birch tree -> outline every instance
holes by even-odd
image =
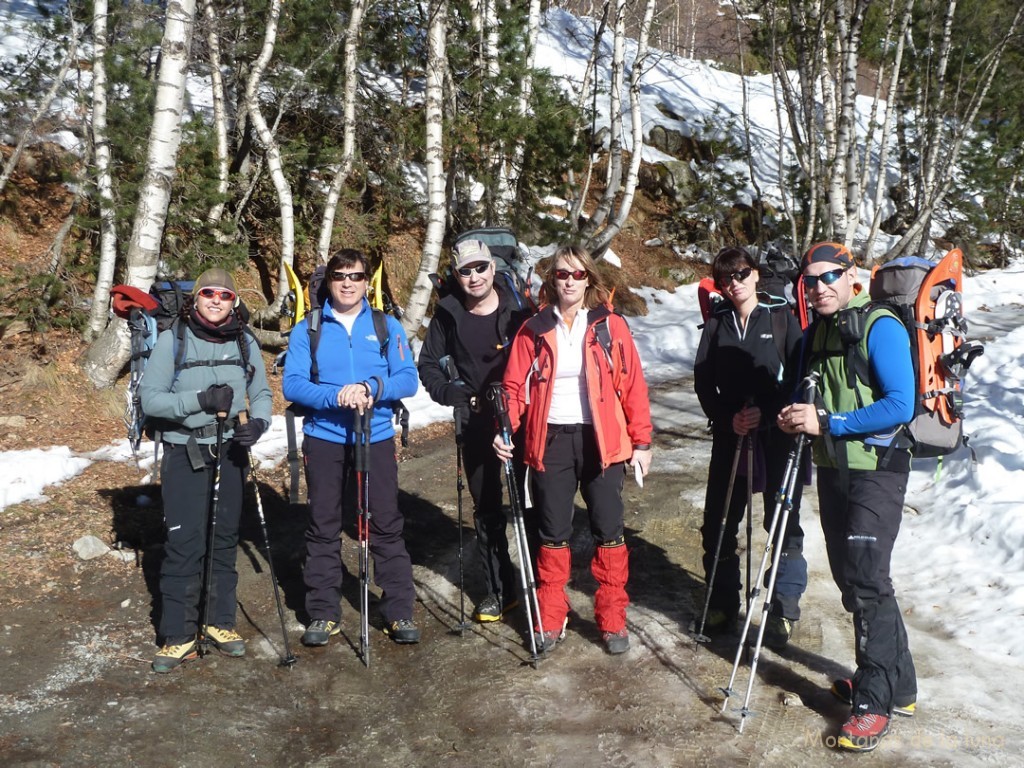
[[[93,30],[92,134],[100,228],[98,271],[86,337],[88,341],[96,337],[105,329],[108,314],[107,306],[116,266],[116,227],[111,174],[111,148],[107,133],[107,80],[105,60],[107,44],[108,0],[94,0]]]
[[[425,146],[427,193],[427,224],[420,264],[402,322],[407,334],[414,335],[422,323],[433,289],[429,275],[437,270],[446,225],[446,183],[443,134],[444,124],[444,87],[446,66],[447,8],[447,0],[433,0],[430,5],[427,34],[427,55],[425,85]]]
[[[630,163],[623,186],[623,193],[619,202],[606,227],[593,238],[588,245],[597,254],[603,253],[609,246],[614,237],[620,233],[631,210],[637,184],[644,145],[643,122],[640,100],[641,87],[645,64],[648,54],[648,42],[656,4],[655,0],[646,0],[644,15],[641,22],[635,57],[630,70],[629,94],[631,125],[631,148]]]
[[[149,136],[146,168],[137,206],[126,257],[125,283],[147,292],[156,275],[162,239],[175,172],[175,164],[181,140],[181,122],[196,9],[196,0],[169,0],[166,7],[166,20],[161,44],[153,122]],[[129,336],[125,322],[115,317],[91,344],[83,361],[82,368],[96,387],[110,387],[130,356]]]
[[[343,134],[340,164],[332,179],[325,202],[323,221],[321,225],[317,251],[320,262],[325,263],[329,259],[334,223],[341,192],[351,172],[355,157],[356,135],[356,98],[358,90],[358,61],[359,39],[366,6],[365,0],[354,0],[350,8],[350,13],[344,41],[344,62],[342,104],[342,126]]]
[[[247,113],[256,135],[264,148],[266,164],[278,198],[281,232],[281,254],[278,279],[278,287],[271,312],[278,311],[288,290],[286,266],[293,267],[295,243],[294,214],[292,190],[284,171],[280,147],[271,128],[264,117],[259,99],[258,90],[264,73],[273,55],[282,4],[282,0],[271,0],[267,16],[262,48],[246,83],[245,98]]]

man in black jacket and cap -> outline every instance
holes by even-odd
[[[502,281],[495,281],[496,265],[488,247],[482,240],[468,239],[457,244],[452,254],[453,289],[438,301],[418,361],[419,378],[432,399],[441,404],[453,407],[462,424],[464,469],[475,509],[474,521],[486,590],[485,596],[474,609],[473,616],[479,622],[497,621],[517,603],[515,573],[509,553],[506,516],[502,506],[502,466],[491,447],[496,430],[495,416],[486,394],[488,384],[501,381],[511,340],[530,312],[520,308],[520,301]],[[454,365],[454,371],[444,365],[446,356]]]

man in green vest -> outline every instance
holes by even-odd
[[[839,731],[838,746],[853,751],[871,751],[888,731],[892,714],[913,715],[916,705],[916,674],[890,574],[891,555],[900,524],[910,465],[909,442],[902,427],[913,418],[916,392],[909,337],[900,319],[883,307],[871,307],[866,285],[860,284],[852,253],[840,243],[818,243],[803,256],[801,280],[817,318],[808,330],[804,357],[808,372],[819,375],[817,403],[788,405],[777,416],[781,430],[816,437],[813,447],[821,521],[832,575],[842,594],[843,606],[853,615],[857,669],[852,678],[834,681],[832,692],[852,705],[852,714]],[[858,346],[869,367],[864,378],[853,372]]]

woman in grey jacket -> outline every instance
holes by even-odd
[[[259,345],[236,313],[237,294],[232,277],[219,267],[204,272],[194,284],[192,308],[157,339],[140,386],[143,410],[162,432],[162,493],[166,539],[160,577],[161,606],[158,633],[164,644],[151,663],[155,672],[166,672],[197,656],[198,633],[226,656],[244,656],[245,642],[235,630],[237,572],[235,563],[248,451],[270,424],[272,400]],[[223,418],[221,470],[213,552],[211,584],[206,585],[209,626],[198,626],[213,476],[217,462],[217,430]],[[238,414],[245,410],[248,398],[250,420],[239,425]]]

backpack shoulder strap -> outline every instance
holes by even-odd
[[[322,307],[318,306],[309,310],[305,317],[307,324],[307,332],[309,344],[310,358],[310,378],[313,384],[319,384],[319,373],[317,359],[317,349],[320,337],[322,314]]]
[[[381,357],[386,359],[389,345],[389,337],[385,313],[381,309],[372,308],[371,310],[374,329],[379,343],[380,353]]]
[[[788,324],[787,319],[784,313],[790,311],[787,309],[769,309],[773,337],[778,353],[780,362],[785,366],[787,357],[786,352],[786,342],[788,331]]]

